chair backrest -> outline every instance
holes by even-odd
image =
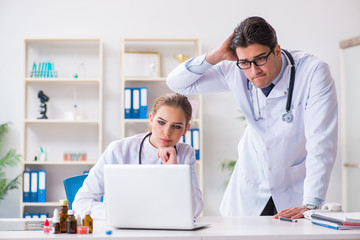
[[[83,174],[83,175],[76,176],[65,179],[64,180],[64,185],[67,198],[68,199],[69,209],[72,209],[72,204],[74,200],[75,196],[78,191],[82,186],[85,179],[88,175],[87,174]]]

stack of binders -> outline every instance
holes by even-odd
[[[24,171],[23,174],[23,202],[46,202],[46,171],[42,170],[38,170],[40,171]]]
[[[352,229],[360,229],[360,212],[352,212],[348,213],[340,212],[322,212],[318,211],[320,212],[316,212],[311,215],[312,223],[321,226],[339,230]]]
[[[188,129],[188,130],[182,140],[183,142],[188,144],[193,147],[193,148],[195,151],[195,156],[196,160],[199,160],[200,158],[200,138],[199,129],[195,128],[193,129]]]
[[[141,88],[125,88],[124,95],[125,117],[125,119],[147,119],[148,103],[148,89],[147,87],[143,87]]]

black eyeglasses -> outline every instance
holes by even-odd
[[[238,60],[237,63],[236,63],[239,68],[242,69],[242,70],[251,68],[251,64],[253,63],[257,66],[262,66],[266,64],[268,58],[273,51],[273,48],[272,48],[269,53],[265,56],[257,58],[252,61],[242,61]]]

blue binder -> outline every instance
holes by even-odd
[[[30,202],[37,202],[38,200],[38,172],[36,171],[31,171],[30,174],[31,182],[30,193],[31,191],[30,198]]]
[[[30,202],[30,193],[31,195],[30,190],[31,182],[30,173],[32,172],[28,171],[24,171],[23,174],[23,202]]]
[[[38,171],[38,202],[46,202],[46,172],[45,170],[42,170]]]
[[[130,88],[125,88],[124,93],[124,103],[125,119],[131,119],[132,117],[132,89]]]
[[[140,119],[147,119],[148,105],[148,89],[147,87],[143,87],[141,88],[140,89]]]
[[[133,88],[132,91],[132,118],[135,119],[139,119],[140,117],[140,89],[138,88]]]
[[[32,218],[32,214],[30,213],[24,213],[23,216],[23,218]]]
[[[195,151],[195,155],[197,161],[198,160],[200,159],[200,138],[199,129],[194,129],[190,130],[192,131],[192,145]]]
[[[184,142],[189,145],[192,146],[192,132],[190,128],[186,133],[184,138]]]

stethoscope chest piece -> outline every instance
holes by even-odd
[[[282,116],[282,120],[287,123],[291,123],[293,120],[293,114],[290,112],[289,111],[285,112]]]

